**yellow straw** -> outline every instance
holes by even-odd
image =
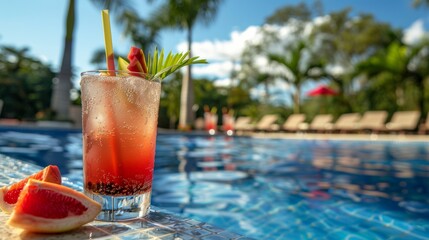
[[[111,77],[116,75],[114,71],[115,70],[114,57],[112,42],[111,33],[109,14],[108,10],[102,10],[102,21],[104,34],[105,46],[106,60],[108,73]],[[112,162],[110,163],[113,167],[115,176],[122,176],[119,167],[122,164],[119,164],[119,143],[117,137],[111,136],[109,140],[112,158]],[[115,126],[115,118],[110,110],[106,111],[109,115],[108,117],[109,121],[112,125],[116,136],[117,132]]]
[[[112,41],[111,34],[109,11],[107,10],[102,10],[102,21],[104,34],[105,46],[106,60],[107,66],[107,70],[111,71],[115,71],[114,57]],[[110,71],[110,75],[115,75],[115,73]]]

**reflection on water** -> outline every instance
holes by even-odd
[[[429,232],[429,152],[428,143],[328,141],[301,141],[266,139],[236,138],[192,136],[159,136],[153,203],[158,206],[235,231],[258,238],[273,237],[280,239],[284,236],[301,236],[302,232],[313,236],[326,236],[326,239],[354,237],[381,238],[386,235],[407,233],[414,237],[429,238]],[[408,227],[412,223],[411,235]]]
[[[314,146],[310,149],[314,156],[311,159],[313,166],[326,172],[333,173],[329,178],[325,178],[318,183],[323,189],[340,191],[345,190],[349,195],[358,196],[374,196],[384,198],[395,201],[417,201],[426,200],[425,195],[429,194],[429,166],[427,149],[416,144],[406,143],[376,143],[333,143],[323,148]],[[355,201],[360,198],[353,197]]]
[[[391,142],[370,141],[366,142],[344,141],[257,139],[238,137],[159,134],[158,139],[152,201],[153,205],[245,235],[261,239],[336,239],[341,238],[385,239],[389,236],[401,236],[405,238],[429,239],[429,147],[429,143]],[[78,132],[58,133],[19,133],[7,131],[0,133],[0,152],[41,165],[58,164],[70,183],[82,182],[81,136]]]
[[[76,130],[58,130],[52,131],[28,129],[0,129],[0,153],[3,154],[20,159],[42,166],[46,166],[52,164],[58,165],[63,175],[77,170],[82,172],[82,137],[80,131]]]

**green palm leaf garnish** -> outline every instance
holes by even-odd
[[[176,53],[174,54],[170,51],[165,58],[164,50],[162,49],[159,53],[157,48],[152,55],[149,53],[146,60],[147,68],[147,76],[150,80],[158,78],[163,79],[183,67],[193,64],[205,64],[208,62],[204,59],[197,57],[188,58],[189,54],[189,51],[182,53]],[[128,62],[122,58],[119,58],[118,61],[120,70],[130,70]],[[144,58],[144,53],[142,57]],[[140,67],[136,68],[139,69]]]
[[[185,53],[180,53],[172,54],[170,51],[164,60],[164,50],[161,50],[161,53],[158,54],[158,50],[156,48],[153,55],[153,60],[148,63],[148,67],[149,71],[148,74],[153,75],[154,78],[159,78],[163,79],[177,70],[185,66],[193,64],[205,64],[208,62],[204,59],[200,59],[197,57],[187,58],[189,55],[189,51]],[[151,59],[150,53],[147,59]]]

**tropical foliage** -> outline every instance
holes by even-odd
[[[273,86],[273,78],[281,78],[292,86],[293,107],[295,112],[301,111],[311,116],[321,112],[319,101],[325,101],[327,111],[337,116],[346,112],[361,112],[378,109],[387,110],[391,113],[400,110],[420,110],[425,118],[427,110],[427,78],[428,46],[428,41],[422,40],[416,44],[411,44],[403,41],[403,34],[401,30],[393,28],[389,24],[377,21],[371,14],[361,14],[356,17],[350,17],[351,9],[340,10],[317,18],[317,22],[309,17],[314,15],[305,4],[301,3],[295,6],[288,6],[275,12],[271,17],[267,18],[267,22],[280,26],[298,29],[298,32],[291,32],[286,39],[281,37],[281,31],[265,31],[265,40],[258,44],[248,44],[247,49],[243,55],[241,76],[244,81],[251,79],[261,79],[262,81],[253,81],[254,86],[260,84],[267,86]],[[318,81],[322,81],[337,90],[338,95],[333,97],[317,98],[306,97],[301,91],[303,85]],[[251,61],[263,57],[268,58],[270,62],[264,62],[264,68],[259,68]],[[276,69],[279,63],[285,70],[281,75]],[[269,29],[273,25],[263,25],[261,29]],[[285,46],[283,50],[279,52],[279,46]],[[311,34],[304,30],[311,29]],[[302,103],[299,98],[305,98]]]
[[[49,118],[51,115],[50,106],[52,90],[52,82],[57,80],[55,78],[55,73],[51,70],[51,66],[42,63],[42,61],[30,55],[28,48],[17,48],[9,46],[2,46],[0,49],[0,97],[4,104],[1,114],[1,118],[14,118],[24,120],[32,120],[36,118]]]
[[[204,106],[234,109],[235,115],[247,115],[256,119],[267,113],[276,113],[286,118],[291,112],[302,112],[312,117],[321,111],[320,105],[323,100],[324,110],[337,116],[346,112],[359,112],[382,109],[392,113],[399,110],[420,110],[425,118],[429,108],[428,78],[429,74],[429,40],[425,39],[412,43],[405,41],[403,31],[376,19],[372,15],[363,13],[353,17],[349,8],[325,14],[320,1],[314,1],[314,6],[309,6],[304,3],[286,6],[275,11],[260,28],[261,41],[248,42],[240,59],[231,59],[238,67],[231,75],[232,83],[228,86],[217,86],[210,79],[191,79],[192,70],[171,74],[163,82],[159,125],[163,127],[175,128],[192,123],[192,117],[202,117]],[[67,81],[61,80],[64,75],[68,80],[72,74],[71,57],[72,49],[68,49],[67,40],[73,39],[74,1],[70,0],[68,15],[73,17],[67,24],[63,66],[58,74],[52,72],[51,68],[29,54],[28,49],[0,45],[0,95],[5,104],[0,117],[10,117],[22,119],[33,119],[53,116],[51,105],[52,81],[68,85]],[[190,51],[194,26],[199,23],[211,23],[218,10],[221,0],[193,1],[162,0],[154,13],[144,18],[140,16],[137,9],[130,8],[129,1],[92,1],[97,4],[108,4],[125,34],[136,45],[152,51],[163,29],[178,29],[186,31]],[[329,85],[337,91],[338,95],[330,97],[308,97],[302,89],[318,82]],[[93,59],[94,64],[104,65],[104,52],[98,52]],[[428,9],[429,1],[412,0],[416,7]],[[290,88],[287,92],[278,90],[279,82]],[[287,38],[278,30],[289,26]],[[255,88],[260,94],[255,97]],[[281,98],[286,101],[276,101]]]
[[[187,34],[189,57],[192,57],[192,51],[191,46],[193,41],[192,37],[194,26],[199,22],[207,24],[211,22],[216,15],[221,0],[201,0],[197,1],[189,0],[165,0],[158,8],[153,15],[155,17],[150,21],[158,23],[162,26],[160,27],[184,30]],[[194,118],[194,114],[192,108],[194,104],[194,87],[192,79],[192,65],[188,65],[186,74],[184,76],[182,84],[180,112],[179,127],[185,129],[190,128]]]
[[[69,119],[69,108],[71,104],[70,97],[70,92],[72,89],[73,65],[72,67],[73,59],[74,37],[76,17],[78,14],[76,10],[76,5],[75,0],[68,0],[67,11],[65,25],[64,45],[61,62],[60,70],[57,74],[57,81],[54,83],[51,101],[51,109],[53,113],[53,117],[58,120],[58,119],[65,120]],[[118,16],[118,21],[123,22],[125,25],[130,18],[129,15],[135,16],[135,13],[128,1],[117,1],[91,0],[95,5],[107,9],[109,9]],[[98,55],[91,61],[95,63],[100,63],[100,55],[98,51]],[[132,25],[134,26],[125,28],[125,32],[136,25]],[[153,34],[148,36],[153,37]]]

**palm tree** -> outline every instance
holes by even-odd
[[[179,116],[180,102],[180,93],[181,83],[180,79],[182,78],[180,72],[176,72],[173,76],[163,80],[163,83],[166,82],[166,84],[163,84],[162,91],[163,96],[161,99],[160,106],[165,108],[167,117],[169,118],[169,128],[174,129],[177,122]]]
[[[366,58],[380,49],[386,48],[393,40],[401,38],[401,33],[387,24],[378,21],[370,14],[360,14],[353,18],[350,16],[351,8],[341,10],[330,13],[328,20],[318,25],[314,26],[311,36],[313,42],[319,43],[318,55],[324,58],[328,67],[324,70],[324,76],[337,86],[338,91],[338,95],[335,100],[337,103],[337,109],[341,112],[345,112],[354,111],[352,102],[349,97],[354,91],[353,87],[356,79],[353,78],[353,72],[355,64],[361,60]],[[331,67],[341,70],[334,72]]]
[[[66,21],[66,32],[64,40],[64,47],[62,61],[60,71],[54,81],[53,92],[51,100],[51,108],[55,113],[57,119],[67,119],[69,115],[70,97],[69,97],[71,88],[72,86],[71,82],[72,72],[72,54],[73,38],[75,22],[75,0],[69,0]]]
[[[295,92],[293,95],[294,109],[294,113],[300,113],[300,103],[301,87],[304,81],[321,77],[322,62],[311,56],[312,61],[307,64],[303,64],[304,55],[304,51],[309,50],[307,45],[304,41],[300,41],[293,46],[289,47],[290,51],[289,54],[284,55],[276,54],[269,54],[268,57],[271,61],[280,64],[293,76],[289,78],[284,76],[281,77],[284,79],[295,87]]]
[[[161,27],[159,22],[149,19],[145,19],[141,17],[133,10],[126,10],[121,13],[117,18],[117,22],[123,27],[123,34],[130,37],[133,43],[140,47],[146,52],[155,45],[159,37],[160,26]]]
[[[130,37],[132,43],[147,52],[156,45],[157,39],[158,41],[160,27],[158,23],[153,21],[141,18],[135,10],[127,9],[122,11],[118,14],[116,19],[118,24],[123,28],[123,34]],[[106,60],[105,57],[105,51],[103,47],[94,51],[91,61],[92,65],[93,64],[99,68],[105,65]],[[126,56],[123,57],[126,58]]]
[[[274,85],[276,78],[273,74],[267,71],[262,71],[258,65],[255,61],[256,56],[262,55],[266,54],[266,50],[259,44],[255,44],[250,47],[247,47],[241,56],[241,65],[240,74],[235,73],[231,74],[231,79],[238,78],[239,76],[239,82],[241,86],[247,88],[249,92],[255,85],[263,85],[264,91],[264,103],[268,105],[270,98],[270,86]]]
[[[401,104],[403,96],[405,82],[408,81],[412,82],[415,86],[417,90],[417,105],[423,117],[425,110],[425,87],[424,82],[429,73],[429,67],[426,65],[429,58],[429,50],[427,41],[423,41],[419,44],[411,46],[402,45],[400,42],[394,42],[389,45],[385,52],[383,51],[360,63],[357,67],[357,72],[366,74],[370,78],[376,77],[382,75],[388,75],[394,85],[397,88],[395,92],[398,104]]]
[[[73,43],[73,39],[75,27],[76,15],[76,7],[75,0],[69,0],[68,4],[66,20],[66,32],[64,40],[64,47],[60,71],[54,81],[53,92],[51,100],[51,108],[55,113],[57,119],[68,119],[69,115],[70,97],[70,91],[72,87],[71,81],[72,75]],[[97,5],[102,6],[107,9],[110,9],[114,12],[120,14],[130,9],[127,1],[111,1],[93,0],[93,3]]]
[[[356,71],[355,75],[365,74],[368,81],[364,81],[363,87],[368,88],[382,84],[383,80],[388,83],[382,88],[380,88],[384,99],[390,99],[390,111],[392,112],[397,110],[403,104],[404,100],[403,91],[404,93],[404,81],[407,76],[407,49],[405,46],[398,42],[394,42],[385,49],[380,50],[379,52],[357,64],[355,71]],[[368,102],[372,109],[375,105],[377,95],[374,96],[373,91],[367,89],[366,93]],[[382,83],[375,81],[379,78]]]
[[[188,49],[190,53],[189,57],[192,57],[191,49],[192,43],[192,36],[194,27],[197,22],[201,21],[207,24],[213,20],[216,15],[219,4],[222,0],[201,0],[197,1],[191,0],[167,0],[159,6],[154,15],[154,22],[158,22],[164,27],[183,30],[186,30],[187,36]],[[179,128],[185,129],[190,127],[195,117],[192,110],[192,107],[194,103],[194,91],[193,87],[191,65],[187,66],[187,72],[183,77],[180,105],[180,109]]]

